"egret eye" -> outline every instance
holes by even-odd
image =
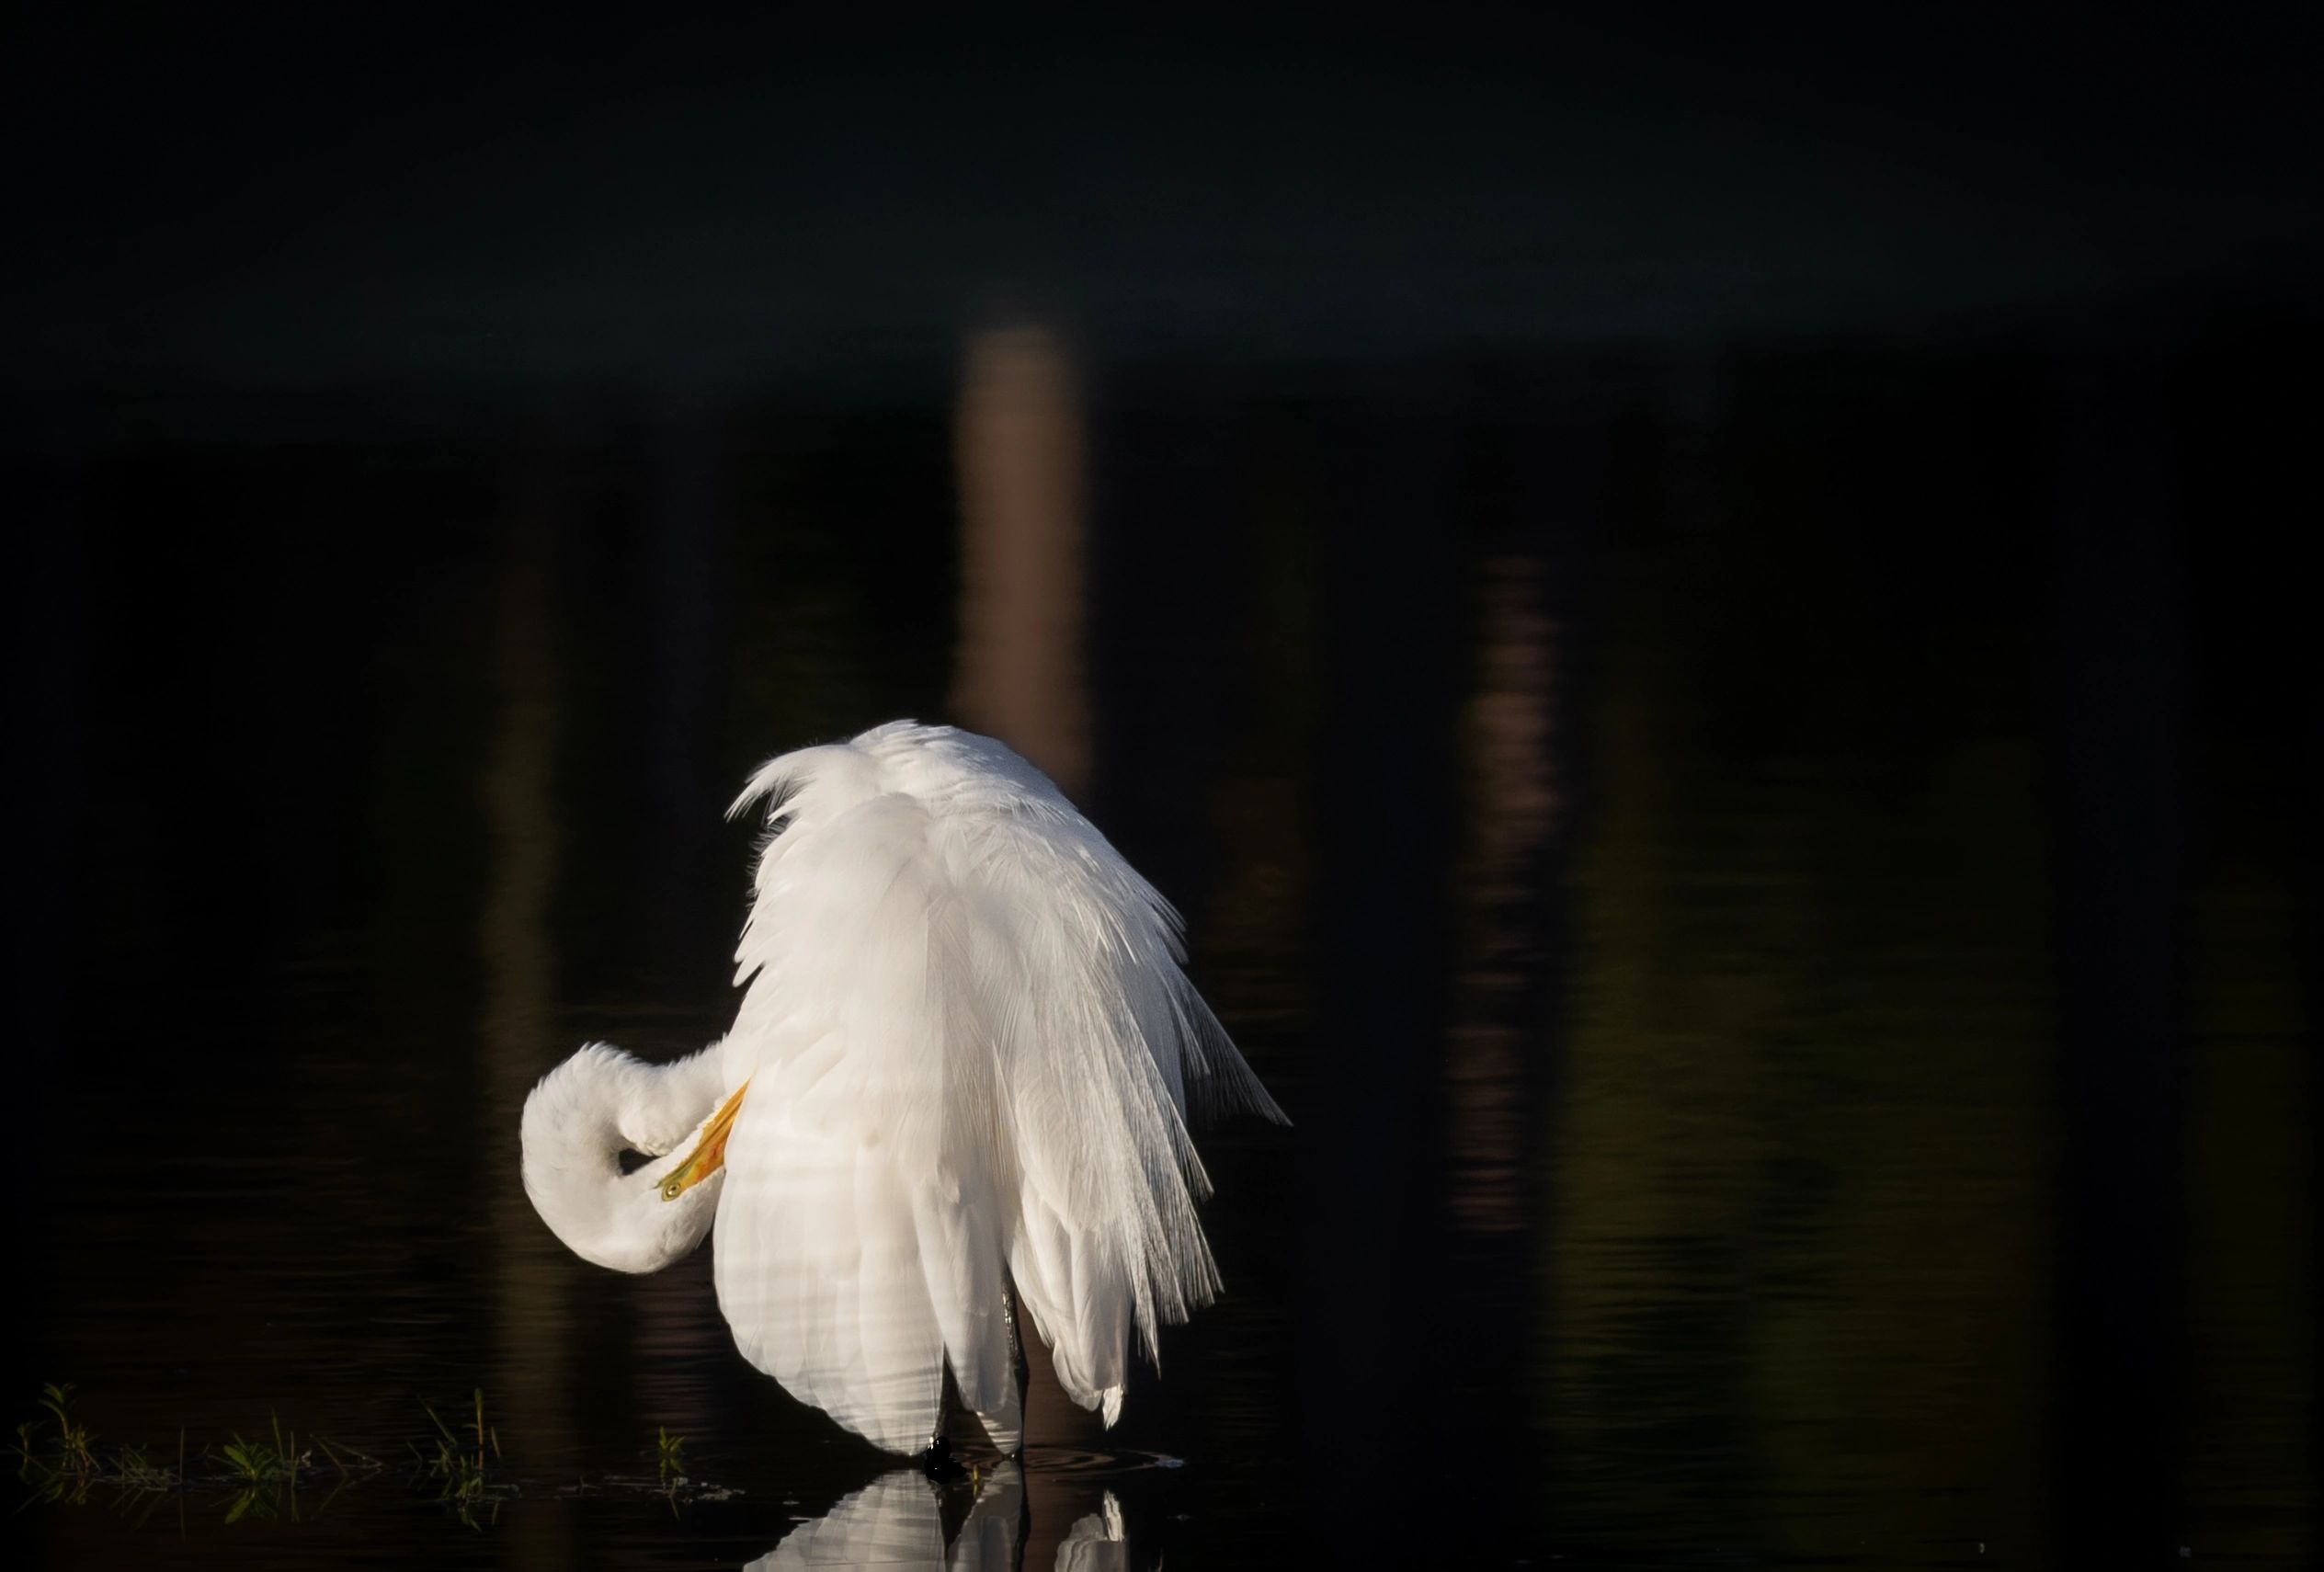
[[[665,1182],[662,1188],[662,1193],[665,1200],[675,1201],[682,1192],[682,1187],[675,1179]]]

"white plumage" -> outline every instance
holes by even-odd
[[[944,1568],[951,1572],[1011,1572],[1022,1565],[1023,1481],[1018,1465],[1005,1460],[978,1478],[968,1509],[948,1541],[942,1503],[936,1485],[920,1472],[899,1468],[840,1500],[824,1516],[796,1526],[770,1553],[747,1566],[743,1572],[778,1572],[793,1567]],[[1077,1519],[1058,1543],[1053,1566],[1056,1572],[1106,1572],[1130,1564],[1122,1508],[1111,1491],[1103,1491],[1092,1510]]]
[[[1213,1297],[1220,1282],[1194,1209],[1209,1187],[1187,1131],[1188,1093],[1282,1117],[1185,976],[1177,915],[1043,775],[1000,744],[965,732],[900,722],[771,760],[753,777],[730,813],[766,802],[769,830],[736,960],[744,1001],[723,1042],[650,1078],[693,1087],[692,1122],[706,1128],[716,1098],[741,1095],[724,1138],[723,1175],[704,1176],[697,1152],[621,1177],[607,1134],[653,1152],[590,1091],[641,1101],[638,1062],[590,1048],[546,1077],[526,1108],[526,1182],[544,1217],[580,1254],[628,1270],[653,1270],[700,1240],[702,1190],[715,1190],[716,1291],[742,1352],[796,1395],[890,1451],[918,1452],[939,1429],[945,1368],[997,1446],[1014,1452],[1021,1432],[1008,1288],[1049,1348],[1063,1389],[1112,1423],[1122,1405],[1131,1328],[1152,1356],[1158,1328]],[[669,1244],[671,1207],[688,1209],[683,1245]]]

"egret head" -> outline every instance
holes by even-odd
[[[526,1099],[521,1128],[523,1181],[529,1196],[549,1228],[574,1252],[595,1264],[632,1273],[657,1271],[692,1250],[711,1229],[722,1184],[726,1141],[743,1097],[739,1089],[703,1117],[699,1107],[675,1112],[662,1070],[601,1044],[589,1044],[545,1076]],[[630,1151],[647,1153],[651,1159],[624,1173],[621,1156]]]

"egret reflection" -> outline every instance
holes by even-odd
[[[821,1518],[801,1525],[745,1572],[771,1572],[784,1567],[1017,1568],[1028,1528],[1023,1477],[1017,1464],[1005,1463],[975,1479],[940,1486],[920,1471],[897,1469],[843,1499]],[[1053,1565],[1060,1572],[1108,1572],[1129,1566],[1122,1512],[1109,1490],[1092,1510],[1077,1519],[1058,1544]],[[960,1496],[971,1492],[967,1510],[948,1532],[947,1519],[958,1513]]]

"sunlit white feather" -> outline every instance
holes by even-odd
[[[1113,1422],[1121,1407],[1132,1327],[1152,1357],[1158,1330],[1213,1296],[1219,1278],[1194,1210],[1208,1184],[1187,1132],[1188,1097],[1282,1117],[1184,974],[1178,916],[1043,775],[1000,744],[963,732],[901,722],[773,759],[754,775],[731,812],[766,802],[769,830],[736,960],[744,1000],[724,1042],[661,1070],[593,1044],[543,1080],[525,1110],[525,1180],[544,1217],[582,1255],[625,1270],[653,1270],[697,1243],[715,1201],[716,1291],[742,1352],[792,1392],[885,1448],[916,1452],[938,1429],[945,1370],[997,1445],[1013,1451],[1022,1431],[1005,1295],[1012,1283],[1068,1395]],[[726,1095],[747,1085],[720,1175],[662,1211],[653,1187],[674,1158],[621,1176],[612,1148],[667,1152]]]
[[[1194,1209],[1208,1186],[1187,1131],[1187,1077],[1215,1080],[1232,1101],[1275,1111],[1182,973],[1176,914],[1044,776],[997,742],[945,728],[894,722],[838,746],[777,758],[754,775],[733,811],[766,800],[770,830],[736,961],[746,994],[723,1058],[728,1084],[752,1087],[730,1144],[715,1245],[720,1301],[746,1355],[793,1390],[883,1446],[916,1451],[936,1426],[944,1363],[997,1441],[1012,1446],[1020,1421],[1001,1291],[1012,1281],[1069,1396],[1113,1420],[1121,1404],[1131,1327],[1152,1354],[1158,1327],[1209,1301],[1220,1284]]]

